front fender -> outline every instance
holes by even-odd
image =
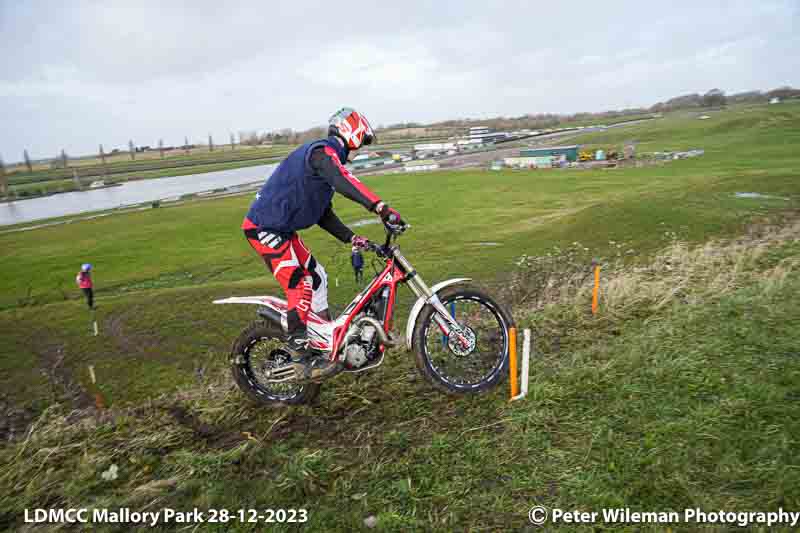
[[[408,349],[412,350],[412,342],[413,332],[419,315],[426,303],[425,298],[419,297],[412,308],[408,318],[406,334],[406,344]],[[448,286],[468,281],[471,281],[471,278],[455,278],[435,284],[431,288],[431,293],[436,294],[442,289]]]

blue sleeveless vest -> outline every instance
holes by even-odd
[[[314,175],[309,162],[311,152],[314,148],[328,146],[335,150],[343,165],[347,160],[348,150],[334,137],[330,137],[302,145],[289,154],[272,173],[258,193],[248,212],[247,217],[260,228],[287,235],[317,224],[324,212],[331,203],[335,190],[322,178]]]

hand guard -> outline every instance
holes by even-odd
[[[398,211],[390,207],[385,203],[381,201],[376,206],[375,211],[385,223],[397,226],[404,226],[405,224]]]

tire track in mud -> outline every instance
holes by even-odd
[[[51,403],[65,403],[76,409],[83,409],[94,405],[94,399],[83,387],[75,377],[72,371],[65,363],[69,355],[66,345],[52,329],[42,326],[38,329],[32,330],[26,342],[28,351],[37,356],[38,362],[36,370],[45,377],[50,386]],[[17,438],[23,435],[40,414],[36,409],[24,406],[21,402],[4,395],[0,399],[0,440],[7,441]]]

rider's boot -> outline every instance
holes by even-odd
[[[324,356],[313,354],[310,347],[310,343],[305,330],[301,330],[290,335],[288,340],[286,346],[291,358],[291,363],[294,367],[296,379],[299,381],[316,381],[324,379],[336,373],[339,365],[335,362],[331,361]]]

